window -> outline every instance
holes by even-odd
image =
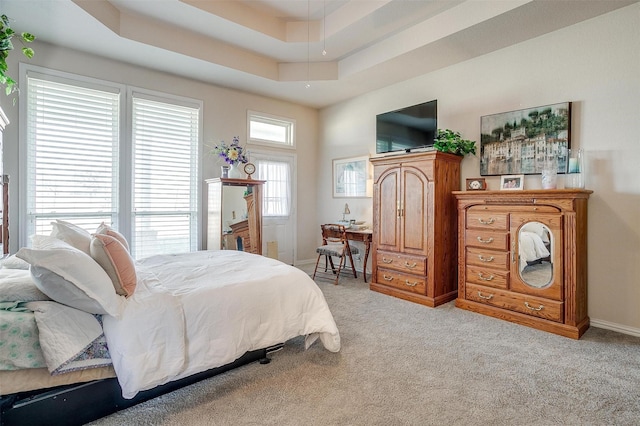
[[[118,91],[99,90],[37,78],[29,78],[27,94],[27,139],[26,180],[27,236],[34,234],[49,234],[51,230],[50,222],[56,219],[68,220],[88,229],[97,227],[101,221],[117,225],[119,168],[118,164],[119,150],[120,104]]]
[[[286,161],[279,161],[271,159],[262,159],[258,158],[256,161],[256,168],[258,171],[258,179],[266,181],[263,191],[263,216],[267,217],[280,216],[289,216],[291,207],[291,170],[290,163]]]
[[[134,93],[132,110],[133,163],[133,245],[136,259],[159,253],[176,253],[197,250],[197,207],[198,203],[197,178],[197,158],[199,109],[146,99]]]
[[[26,238],[34,233],[47,234],[51,231],[50,221],[57,219],[67,220],[93,232],[102,221],[111,224],[128,238],[133,256],[139,258],[154,254],[192,251],[197,249],[198,183],[198,147],[201,106],[198,102],[155,96],[137,91],[126,91],[123,86],[81,81],[67,77],[63,78],[27,70],[26,166],[26,215],[28,219],[21,244],[26,245]],[[124,106],[122,100],[126,93],[129,100]],[[130,128],[124,128],[128,120]]]
[[[272,145],[291,148],[295,147],[294,135],[295,127],[295,120],[291,119],[282,118],[261,113],[249,111],[248,116],[249,139],[251,143]]]

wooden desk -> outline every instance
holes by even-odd
[[[372,230],[356,230],[346,229],[346,234],[348,239],[352,241],[359,241],[364,243],[365,247],[365,254],[363,264],[363,270],[364,282],[367,283],[366,273],[366,269],[368,257],[370,252],[370,248],[372,240]]]

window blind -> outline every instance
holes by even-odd
[[[133,218],[135,257],[139,258],[161,253],[176,253],[197,250],[197,209],[198,191],[197,178],[199,109],[156,101],[134,96],[132,103],[133,177]]]
[[[120,103],[118,93],[70,85],[48,80],[29,78],[27,94],[27,166],[26,170],[27,192],[27,235],[49,233],[51,229],[50,222],[58,218],[69,220],[91,231],[95,230],[95,224],[104,221],[108,223],[117,222],[118,200],[119,117]]]

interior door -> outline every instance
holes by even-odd
[[[296,222],[295,213],[295,155],[251,151],[251,160],[256,166],[257,179],[266,181],[263,187],[262,235],[263,255],[277,259],[288,264],[293,264],[295,257],[295,226]]]

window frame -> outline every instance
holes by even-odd
[[[204,102],[198,99],[188,98],[138,87],[51,69],[24,63],[20,63],[20,86],[27,87],[29,77],[34,76],[71,85],[115,92],[120,96],[118,164],[119,176],[118,180],[117,219],[119,231],[130,241],[133,233],[133,182],[132,178],[133,168],[132,160],[133,148],[133,93],[139,94],[144,98],[166,103],[198,108],[198,133],[195,150],[195,173],[193,189],[196,193],[196,228],[194,232],[196,240],[195,250],[202,248],[202,234],[201,229],[203,221],[202,202],[200,195],[202,191],[201,182],[203,159],[203,118]],[[26,187],[28,174],[27,120],[23,118],[20,122],[20,130],[18,151],[19,173],[19,192],[26,196],[18,196],[17,208],[21,217],[26,217],[27,209]],[[18,243],[20,247],[29,246],[28,225],[21,222],[18,226]],[[19,111],[21,117],[27,117],[28,106],[26,101],[20,102]]]
[[[260,145],[295,150],[296,148],[296,120],[291,118],[260,112],[252,110],[247,110],[247,140],[249,144]],[[276,125],[282,124],[280,125],[285,129],[286,137],[286,142],[280,142],[273,140],[254,138],[251,137],[251,124],[253,121]]]

